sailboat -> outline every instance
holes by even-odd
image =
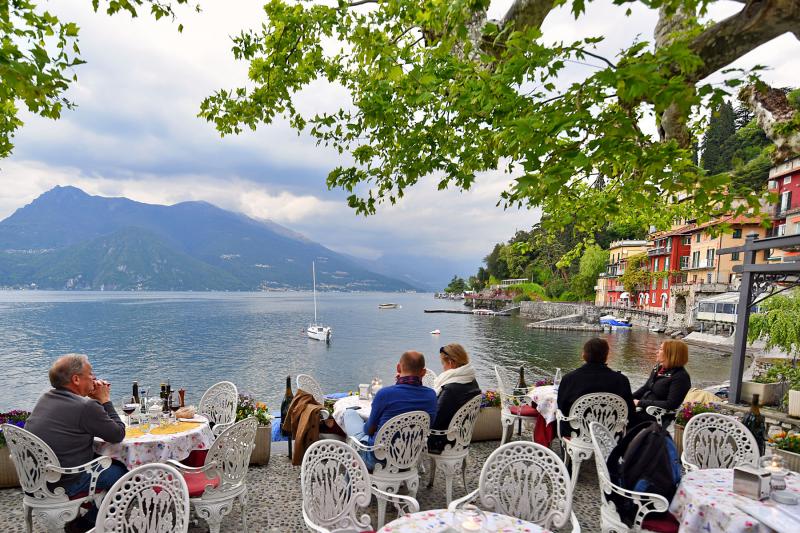
[[[307,336],[312,339],[323,341],[329,343],[332,335],[332,329],[328,326],[318,325],[317,320],[316,285],[315,268],[315,264],[313,261],[312,264],[313,292],[314,302],[314,323],[308,326],[307,331]]]

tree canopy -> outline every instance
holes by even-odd
[[[750,317],[748,333],[748,340],[752,342],[758,339],[764,339],[766,343],[766,349],[770,349],[776,347],[793,356],[800,354],[800,329],[798,325],[800,321],[800,290],[794,289],[788,294],[769,297],[759,304],[759,313],[753,313]]]
[[[587,1],[515,0],[502,20],[486,20],[490,0],[342,0],[327,4],[305,1],[270,0],[264,7],[267,19],[261,28],[234,36],[233,56],[250,64],[248,85],[220,90],[201,103],[201,114],[224,135],[255,129],[284,115],[297,130],[308,130],[317,141],[353,158],[330,172],[327,186],[349,192],[348,202],[358,213],[373,214],[381,202],[394,202],[425,176],[435,176],[440,187],[470,188],[481,172],[500,168],[511,172],[514,179],[498,200],[505,206],[542,207],[544,225],[553,228],[574,227],[581,235],[589,235],[612,219],[642,227],[666,227],[679,215],[706,220],[718,213],[757,210],[757,194],[745,195],[749,202],[735,205],[726,193],[731,174],[705,172],[693,159],[706,114],[744,86],[740,94],[776,145],[776,158],[800,152],[800,114],[787,100],[759,82],[757,72],[723,71],[724,82],[713,85],[704,80],[762,44],[790,31],[800,39],[800,3],[795,0],[743,0],[740,12],[719,22],[701,22],[711,0],[613,0],[618,6],[642,5],[660,12],[652,41],[638,40],[610,59],[596,52],[603,35],[551,45],[543,42],[541,24],[555,8],[568,3],[578,24],[584,18]],[[309,117],[296,107],[295,96],[318,80],[345,87],[353,101]],[[601,66],[583,79],[563,87],[560,77],[571,61],[593,61]],[[645,133],[641,124],[655,120],[659,137]]]
[[[63,21],[33,1],[27,0],[9,0],[0,4],[0,159],[9,156],[13,149],[13,138],[16,132],[23,124],[19,114],[21,105],[31,112],[46,118],[58,119],[65,108],[69,109],[75,107],[75,103],[66,98],[65,93],[71,83],[77,80],[76,67],[83,63],[79,46],[79,27],[73,22]],[[95,11],[102,10],[111,15],[124,11],[135,18],[143,8],[157,19],[176,16],[173,5],[192,4],[192,0],[91,0],[91,6]]]

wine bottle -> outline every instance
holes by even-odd
[[[134,403],[139,404],[140,404],[139,390],[138,381],[133,381],[132,388],[132,399]]]
[[[519,367],[519,380],[515,390],[515,395],[525,395],[528,391],[528,387],[525,381],[524,376],[524,367]]]
[[[766,432],[765,417],[760,413],[759,402],[760,396],[754,393],[749,412],[744,416],[742,422],[754,436],[758,445],[760,455],[763,456],[765,451],[765,440]]]
[[[287,375],[286,382],[286,387],[284,397],[282,401],[280,410],[281,416],[282,435],[287,436],[290,432],[284,429],[284,424],[291,403],[293,398],[293,394],[291,388],[291,377]]]
[[[160,398],[163,400],[165,398],[166,394],[166,385],[163,381],[160,385]]]

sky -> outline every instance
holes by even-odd
[[[462,266],[464,276],[474,272],[495,243],[505,241],[519,229],[529,229],[541,216],[537,210],[504,209],[495,204],[513,177],[498,171],[480,175],[471,191],[437,191],[436,179],[427,179],[411,189],[397,205],[380,207],[377,216],[359,217],[346,205],[344,192],[325,187],[326,174],[342,161],[340,154],[317,145],[309,135],[299,134],[279,120],[254,132],[221,138],[212,125],[197,117],[201,100],[218,89],[245,85],[247,64],[233,60],[230,36],[265,21],[261,2],[245,0],[201,0],[202,14],[178,10],[184,33],[177,33],[177,24],[144,16],[134,20],[124,14],[112,17],[91,12],[90,0],[60,0],[41,3],[61,17],[79,23],[82,57],[88,63],[77,68],[78,81],[68,92],[79,108],[65,112],[58,122],[24,114],[13,155],[0,163],[0,220],[56,185],[74,185],[91,194],[126,197],[148,203],[170,204],[198,199],[257,218],[271,219],[335,250],[371,259],[396,253],[436,260],[447,259]],[[635,38],[650,39],[658,14],[640,7],[629,18],[608,0],[590,3],[588,13],[577,23],[565,8],[550,14],[543,27],[545,40],[568,41],[592,35],[608,36],[597,51],[611,57]],[[800,71],[800,42],[787,34],[745,56],[733,66],[770,65],[765,80],[778,86],[797,84],[796,73]],[[296,98],[298,106],[306,114],[347,105],[347,93],[323,83],[315,83]],[[572,64],[561,81],[566,84],[589,75],[593,66]],[[741,9],[741,4],[724,1],[714,3],[712,17],[719,19]],[[493,0],[489,18],[500,18],[512,0]]]

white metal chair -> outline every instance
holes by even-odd
[[[228,381],[223,381],[211,386],[203,395],[198,406],[198,414],[202,415],[208,418],[212,425],[212,430],[215,436],[219,436],[221,432],[234,424],[236,417],[236,410],[238,402],[238,391],[236,385]]]
[[[311,376],[307,374],[297,374],[296,381],[297,388],[311,394],[318,403],[324,405],[325,396],[319,383]]]
[[[194,508],[197,515],[208,523],[210,533],[219,533],[223,516],[229,514],[236,500],[241,504],[242,531],[247,532],[246,512],[247,492],[246,478],[251,454],[254,447],[257,428],[256,418],[250,417],[235,424],[223,431],[215,440],[211,446],[202,467],[190,467],[173,460],[167,462],[182,473],[189,488],[190,503]]]
[[[33,528],[33,517],[41,521],[49,533],[63,532],[65,523],[77,518],[80,508],[83,504],[94,500],[96,493],[96,485],[99,475],[112,464],[109,457],[100,457],[78,467],[62,468],[56,455],[46,443],[31,432],[11,424],[3,424],[2,429],[9,449],[10,457],[15,466],[23,493],[22,500],[26,532],[31,533]],[[72,499],[68,497],[62,487],[55,487],[51,489],[48,485],[59,481],[63,475],[88,473],[91,477],[88,495]]]
[[[411,497],[415,497],[418,489],[419,481],[418,466],[426,447],[430,429],[430,417],[425,411],[412,411],[394,417],[387,421],[376,433],[373,446],[367,446],[351,436],[347,441],[358,450],[373,453],[377,462],[371,474],[371,482],[378,490],[396,494],[404,482]],[[378,528],[384,527],[386,500],[378,499]]]
[[[166,464],[152,463],[138,467],[124,475],[111,487],[99,508],[95,527],[88,533],[127,533],[133,531],[137,533],[161,533],[165,532],[184,533],[188,532],[190,512],[188,487],[184,479],[176,469]]]
[[[438,375],[433,371],[427,368],[426,367],[426,372],[422,379],[422,384],[427,387],[432,388],[434,387],[434,383]]]
[[[581,463],[591,458],[593,453],[593,447],[588,425],[592,422],[598,422],[615,435],[623,433],[627,424],[628,408],[624,399],[617,395],[608,393],[591,393],[579,397],[570,408],[569,416],[565,416],[559,409],[556,413],[556,421],[558,434],[565,451],[565,461],[569,460],[572,464],[572,482],[574,487],[578,479]],[[568,422],[571,430],[569,435],[562,435],[561,422]]]
[[[573,533],[580,533],[580,525],[572,510],[572,484],[565,465],[554,451],[535,443],[526,441],[516,441],[499,446],[488,458],[481,471],[478,489],[462,498],[453,501],[447,508],[454,512],[459,506],[479,498],[482,507],[494,512],[512,516],[540,525],[547,529],[560,528],[571,522]]]
[[[431,430],[431,436],[445,436],[449,442],[439,454],[433,453],[426,454],[433,463],[428,487],[433,485],[437,470],[441,470],[445,477],[446,489],[446,500],[448,505],[452,502],[452,496],[453,480],[457,470],[460,466],[465,491],[468,490],[465,477],[466,469],[466,462],[475,422],[480,411],[481,395],[477,395],[462,406],[453,416],[447,430]]]
[[[609,532],[622,533],[636,533],[649,531],[642,528],[642,524],[647,514],[653,512],[666,512],[669,506],[668,500],[661,495],[627,490],[611,482],[606,462],[617,442],[615,435],[602,425],[596,422],[591,422],[589,426],[595,457],[601,495],[601,530],[605,533]],[[609,498],[613,492],[633,502],[637,509],[632,528],[628,527],[617,511],[616,504]]]
[[[702,413],[692,417],[686,425],[683,434],[683,452],[681,456],[681,462],[687,471],[716,468],[732,469],[737,466],[746,465],[758,466],[759,450],[756,440],[747,428],[735,418],[717,413]]]
[[[669,410],[661,407],[653,406],[649,406],[645,408],[645,412],[656,419],[657,423],[665,429],[671,424],[673,423],[677,412],[676,410]]]
[[[501,401],[501,419],[503,431],[501,441],[501,445],[506,443],[509,433],[512,437],[514,426],[517,421],[521,421],[532,432],[537,419],[532,406],[530,406],[531,399],[524,395],[514,395],[514,389],[507,376],[505,369],[495,365],[495,374],[497,381],[497,393]]]
[[[335,532],[361,532],[371,528],[370,515],[358,513],[369,505],[373,493],[379,501],[390,502],[394,504],[400,515],[419,511],[419,505],[415,498],[384,492],[371,485],[369,472],[364,462],[354,449],[342,442],[333,440],[320,440],[309,446],[303,458],[301,470],[301,485],[303,518],[307,526],[314,531],[322,533]]]

